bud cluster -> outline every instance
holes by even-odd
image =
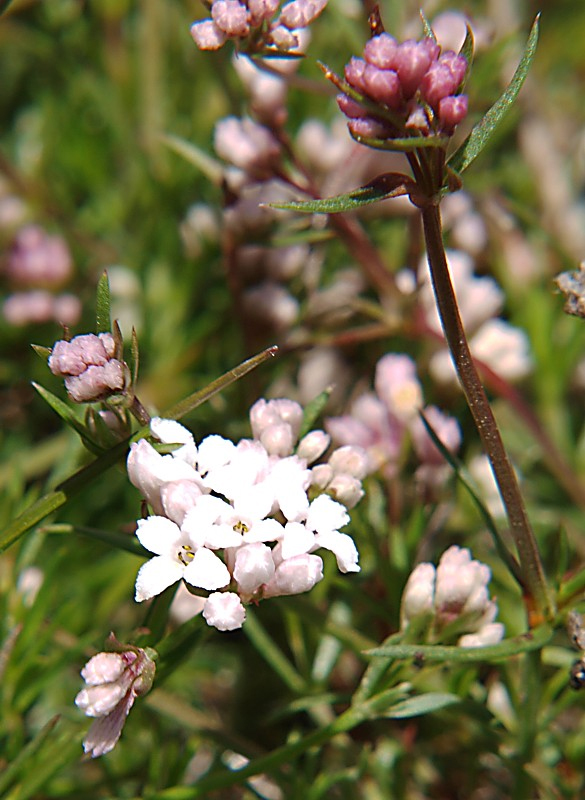
[[[409,577],[402,596],[401,607],[401,627],[404,631],[412,625],[426,628],[428,641],[444,641],[456,635],[460,646],[471,647],[495,644],[503,638],[504,628],[502,624],[494,622],[497,615],[497,603],[489,597],[488,583],[491,577],[490,568],[472,558],[469,549],[452,546],[442,556],[437,567],[430,563],[420,563],[413,571]]]
[[[211,19],[195,22],[191,28],[191,34],[198,48],[202,50],[215,50],[220,48],[230,39],[241,41],[241,51],[258,52],[269,50],[279,52],[295,51],[299,47],[301,31],[317,18],[325,8],[328,0],[292,0],[284,5],[277,14],[281,0],[213,0],[211,4]]]
[[[77,297],[69,293],[56,294],[71,277],[73,270],[72,258],[65,240],[57,235],[51,235],[37,225],[26,225],[19,229],[8,252],[3,271],[7,280],[14,291],[3,304],[3,315],[10,324],[19,326],[31,323],[42,323],[52,321],[67,325],[75,324],[81,313],[81,303]]]
[[[385,139],[398,138],[409,135],[422,136],[441,134],[450,135],[467,114],[467,96],[459,93],[467,71],[467,59],[462,55],[446,49],[444,53],[433,38],[425,37],[419,41],[409,40],[399,43],[385,32],[371,38],[364,47],[363,58],[353,57],[345,68],[345,80],[350,92],[340,94],[337,99],[340,109],[350,120],[348,124],[351,134],[357,137]],[[363,98],[364,103],[349,95],[355,93]]]
[[[461,442],[461,435],[457,421],[449,417],[434,406],[423,407],[422,388],[417,378],[415,364],[409,356],[401,354],[387,354],[380,359],[376,367],[375,382],[375,391],[362,394],[352,403],[349,414],[326,420],[326,428],[336,442],[363,448],[366,454],[365,472],[370,473],[381,470],[388,479],[396,475],[401,458],[406,456],[405,444],[411,441],[419,463],[415,476],[419,482],[431,487],[441,482],[443,478],[445,465],[443,457],[432,440],[419,416],[421,410],[444,445],[450,452],[456,452]]]
[[[250,414],[254,438],[234,443],[217,435],[207,436],[197,447],[190,432],[177,422],[157,418],[151,421],[151,432],[163,443],[181,445],[170,454],[161,455],[145,438],[132,445],[128,460],[129,480],[140,490],[154,514],[138,521],[137,538],[155,556],[140,568],[136,582],[136,601],[148,600],[181,579],[197,590],[208,593],[202,612],[208,624],[224,631],[241,627],[245,619],[245,604],[266,598],[309,591],[323,576],[323,561],[314,551],[323,548],[334,552],[340,572],[359,572],[358,554],[352,538],[339,530],[349,523],[348,507],[338,500],[344,492],[336,491],[337,500],[322,490],[309,464],[319,458],[329,446],[329,437],[322,431],[311,431],[297,443],[303,416],[301,405],[286,399],[266,401],[261,399],[252,408]],[[356,487],[352,485],[352,500],[358,501]]]
[[[112,636],[111,641],[121,652],[102,652],[92,657],[80,672],[87,686],[76,695],[75,703],[88,716],[96,718],[83,742],[85,752],[95,758],[110,752],[118,741],[127,716],[136,698],[149,692],[153,682],[156,668],[153,658],[154,652],[135,647],[119,644]]]
[[[53,374],[63,377],[69,397],[76,403],[96,402],[124,392],[129,382],[129,369],[121,359],[120,348],[111,333],[102,333],[98,335],[87,334],[74,337],[71,341],[61,340],[55,343],[48,361],[49,368]]]

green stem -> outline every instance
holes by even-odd
[[[538,549],[515,474],[507,454],[490,404],[474,363],[463,326],[444,251],[440,213],[438,205],[429,203],[421,211],[429,265],[438,311],[449,349],[471,413],[493,471],[508,517],[511,533],[517,548],[521,574],[524,581],[530,626],[554,615],[554,608],[545,577]]]

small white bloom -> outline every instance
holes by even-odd
[[[168,444],[179,444],[184,445],[172,452],[173,457],[178,458],[193,466],[197,463],[197,450],[192,433],[177,421],[158,417],[152,419],[150,423],[151,432],[162,442]]]
[[[192,585],[203,589],[212,590],[224,587],[230,582],[231,578],[226,566],[216,555],[206,548],[193,545],[191,538],[172,521],[163,517],[153,516],[138,522],[137,537],[143,546],[151,552],[155,553],[155,557],[143,565],[137,574],[135,599],[140,602],[159,594],[171,585],[182,578]]]
[[[323,577],[323,563],[321,557],[311,554],[301,554],[280,562],[277,566],[273,578],[264,586],[264,598],[303,593],[311,590]]]
[[[328,434],[321,430],[313,430],[306,434],[299,443],[297,450],[297,457],[305,460],[309,465],[322,456],[329,446],[331,438]]]
[[[207,598],[202,614],[208,625],[215,627],[219,630],[225,631],[229,631],[241,628],[245,620],[245,610],[237,594],[230,592],[215,592]]]
[[[235,564],[233,576],[238,585],[238,589],[246,594],[251,594],[271,579],[275,571],[275,567],[271,549],[266,545],[259,542],[245,545],[237,550],[235,558]]]

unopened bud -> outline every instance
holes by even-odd
[[[245,610],[237,594],[232,592],[213,592],[207,599],[202,614],[208,625],[215,627],[219,630],[224,631],[229,631],[241,628],[245,620],[246,615]]]
[[[314,430],[305,435],[299,443],[297,450],[297,455],[305,460],[309,465],[322,456],[329,446],[331,439],[328,434],[321,430]]]

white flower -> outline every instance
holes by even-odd
[[[245,594],[251,594],[271,579],[275,571],[275,567],[271,550],[267,545],[258,542],[245,545],[237,550],[235,557],[235,566],[232,574],[238,585],[238,589]]]
[[[209,590],[221,588],[229,584],[231,578],[226,566],[211,550],[194,545],[189,535],[169,519],[158,516],[152,516],[138,522],[137,537],[143,546],[156,556],[141,566],[136,579],[136,601],[141,602],[159,594],[178,580],[183,579],[194,586]]]
[[[265,585],[263,594],[265,598],[286,595],[292,595],[310,591],[323,577],[323,563],[321,557],[311,554],[301,554],[282,561],[277,565],[273,578]],[[273,558],[277,555],[273,549]]]
[[[164,484],[182,480],[190,481],[201,487],[203,482],[195,469],[180,458],[175,458],[171,455],[161,455],[144,438],[131,445],[127,461],[128,474],[131,482],[141,493],[157,514],[161,514],[163,510],[161,495],[161,490]]]
[[[169,444],[182,444],[183,446],[173,451],[173,457],[178,458],[193,466],[194,466],[197,460],[197,450],[192,433],[177,421],[158,417],[151,419],[150,426],[151,431],[161,442]]]

